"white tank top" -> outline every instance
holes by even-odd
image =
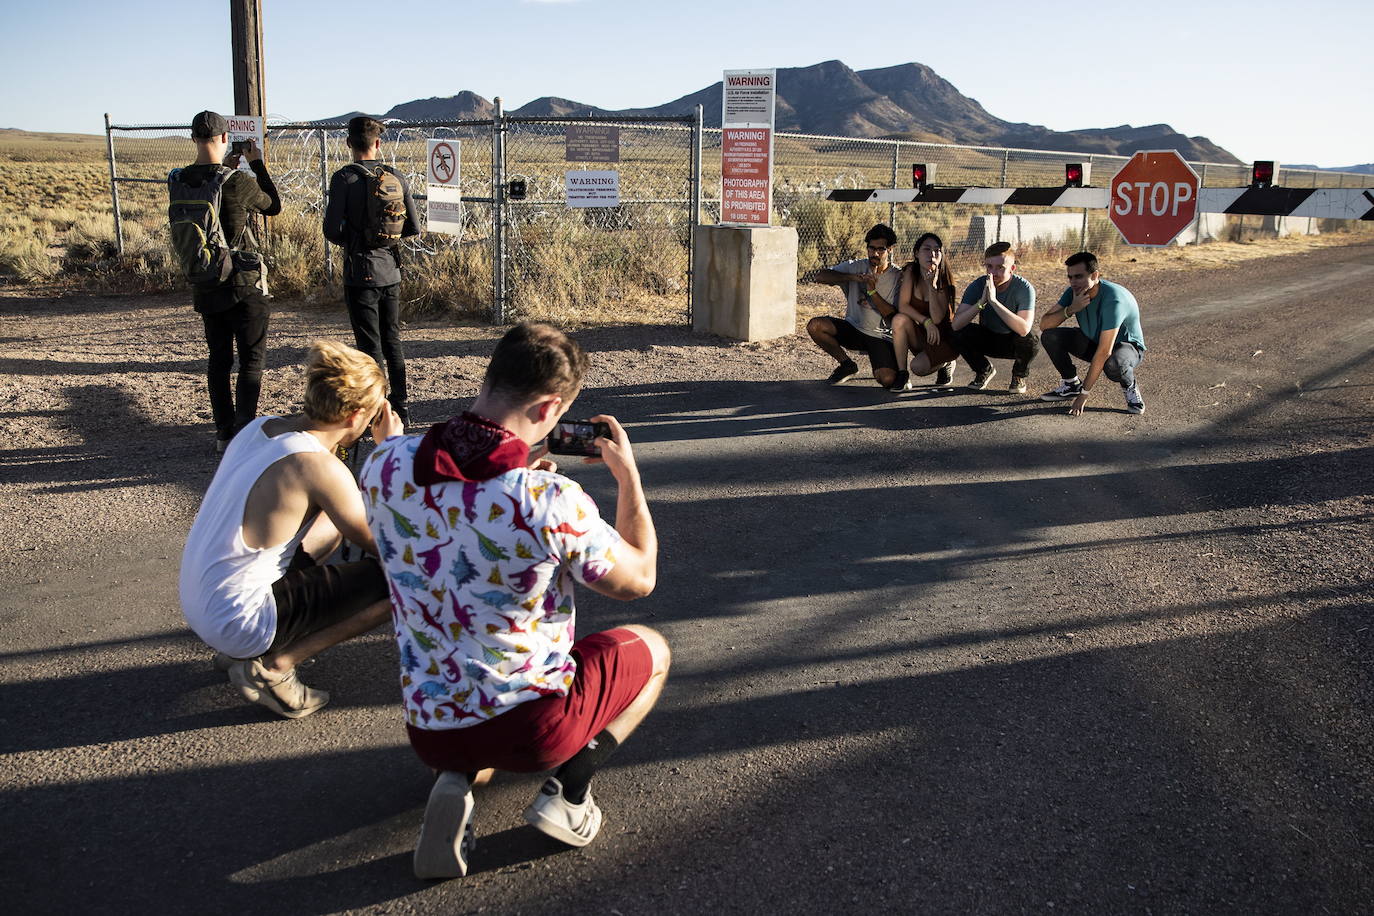
[[[276,634],[277,612],[271,585],[284,574],[305,532],[305,526],[282,545],[260,548],[247,547],[242,532],[245,504],[253,485],[272,464],[291,454],[327,450],[314,436],[303,432],[288,432],[270,438],[263,433],[263,424],[277,417],[260,417],[239,431],[225,452],[188,535],[180,571],[180,598],[184,616],[192,629],[208,646],[237,658],[257,657],[269,648]]]

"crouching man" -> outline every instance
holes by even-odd
[[[244,697],[288,718],[306,717],[328,703],[329,693],[305,686],[296,678],[295,666],[327,648],[373,629],[390,617],[386,580],[376,559],[330,565],[320,565],[345,539],[376,555],[357,485],[333,450],[356,443],[370,425],[377,442],[402,432],[402,425],[386,404],[386,384],[375,362],[358,351],[332,342],[317,342],[308,352],[304,413],[289,417],[265,416],[249,422],[229,444],[190,531],[180,569],[180,600],[186,620],[199,637],[220,653],[215,660]]]
[[[1013,360],[1009,393],[1025,394],[1030,363],[1039,352],[1040,340],[1033,331],[1036,303],[1035,289],[1024,278],[1015,275],[1015,257],[1010,244],[1003,241],[995,243],[985,250],[985,275],[974,280],[965,291],[961,304],[952,321],[956,348],[976,374],[969,387],[976,390],[984,390],[996,372],[988,357]]]
[[[669,669],[669,650],[662,636],[645,626],[625,626],[576,638],[574,581],[617,600],[646,596],[656,583],[657,540],[629,439],[615,418],[600,415],[611,435],[595,440],[601,456],[586,461],[605,464],[619,486],[614,526],[603,520],[588,494],[546,460],[531,461],[531,448],[540,446],[577,397],[588,360],[576,342],[548,324],[519,324],[497,344],[473,408],[424,433],[385,441],[370,456],[360,475],[369,524],[378,544],[392,596],[409,741],[422,761],[440,774],[429,797],[414,858],[417,877],[438,878],[465,875],[473,843],[473,786],[482,770],[557,771],[545,781],[523,817],[537,829],[572,846],[585,846],[597,835],[603,817],[588,788],[592,777],[655,705]]]

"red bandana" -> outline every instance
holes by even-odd
[[[491,479],[528,463],[529,446],[509,430],[485,418],[468,411],[447,421],[434,425],[424,436],[415,454],[414,480],[421,486],[430,486],[454,480],[473,482]]]

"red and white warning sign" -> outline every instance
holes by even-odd
[[[1128,244],[1141,246],[1166,246],[1196,217],[1200,186],[1199,176],[1175,150],[1137,151],[1111,181],[1108,207],[1110,218]]]
[[[776,70],[771,70],[724,71],[722,121],[722,182],[720,223],[724,225],[769,225],[771,218],[773,132],[776,101]]]
[[[461,142],[455,139],[431,140],[427,140],[427,190],[426,199],[427,231],[458,236],[462,235],[461,164]]]

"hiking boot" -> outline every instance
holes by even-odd
[[[284,717],[294,719],[310,715],[328,703],[329,695],[326,691],[309,688],[298,680],[294,667],[284,675],[277,675],[267,670],[259,658],[235,661],[228,670],[229,679],[245,699],[264,706]]]
[[[934,385],[938,387],[949,387],[952,383],[955,366],[955,362],[951,361],[941,366],[938,371]]]
[[[1124,387],[1123,391],[1125,399],[1126,408],[1131,414],[1142,415],[1145,411],[1145,406],[1136,384],[1132,383],[1130,387]]]
[[[888,390],[896,392],[911,390],[910,373],[906,370],[898,370],[892,384],[888,386]]]
[[[426,879],[462,877],[466,875],[471,855],[475,847],[475,834],[472,823],[474,800],[466,775],[446,770],[439,775],[429,796],[413,858],[413,866],[416,877]]]
[[[843,383],[858,373],[858,365],[852,360],[846,360],[838,365],[836,369],[830,374],[826,380],[829,385],[838,385]]]
[[[984,390],[996,373],[996,368],[989,364],[985,369],[977,372],[974,378],[970,383],[969,387],[974,390]]]
[[[1054,401],[1074,398],[1083,392],[1081,382],[1078,378],[1067,380],[1062,380],[1058,387],[1041,395],[1040,399],[1044,401]]]
[[[562,786],[558,779],[550,776],[544,783],[534,801],[523,813],[526,821],[545,834],[575,847],[585,846],[595,838],[602,823],[602,812],[593,800],[590,790],[582,803],[575,805],[567,801],[562,794]]]
[[[1009,393],[1014,394],[1023,394],[1027,393],[1027,379],[1023,376],[1013,376],[1008,389]]]

